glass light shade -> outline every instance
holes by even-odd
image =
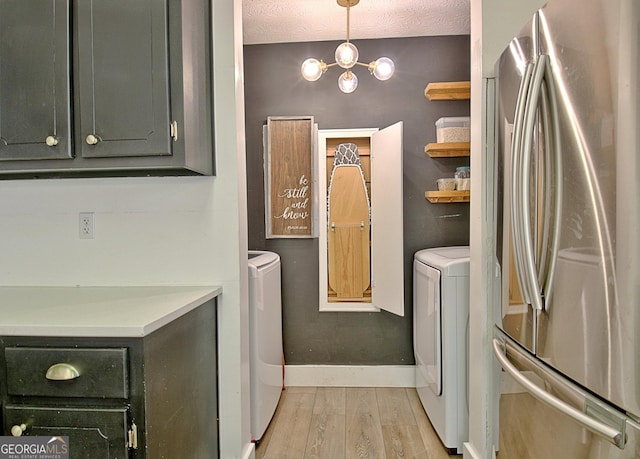
[[[302,63],[301,70],[302,75],[305,80],[310,81],[316,81],[321,77],[323,73],[326,68],[326,64],[314,58],[308,58]]]
[[[381,57],[373,63],[373,68],[372,73],[377,79],[382,81],[387,80],[392,76],[395,70],[395,66],[393,61],[389,58],[385,57]]]
[[[356,75],[352,71],[347,70],[347,71],[341,74],[338,79],[338,86],[340,90],[344,93],[348,94],[354,92],[358,85],[358,80]]]
[[[357,62],[359,55],[358,50],[355,45],[348,42],[344,42],[336,48],[335,57],[336,62],[340,67],[348,69],[353,67]]]

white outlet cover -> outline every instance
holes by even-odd
[[[80,212],[79,215],[78,227],[79,235],[79,239],[94,239],[95,235],[95,218],[93,212]]]

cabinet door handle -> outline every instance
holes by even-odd
[[[11,435],[17,437],[22,435],[22,434],[26,429],[27,428],[25,424],[22,424],[18,425],[13,425],[11,428]]]
[[[80,375],[79,371],[71,365],[66,363],[60,363],[52,365],[47,371],[45,376],[49,380],[53,380],[62,381],[77,379]]]
[[[90,145],[95,145],[99,142],[100,138],[92,134],[90,134],[86,136],[86,143]]]
[[[50,147],[56,146],[58,143],[58,139],[54,136],[50,136],[52,135],[48,136],[47,137],[45,141],[46,145]]]

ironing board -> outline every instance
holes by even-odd
[[[345,143],[337,146],[328,191],[328,257],[329,285],[336,293],[339,300],[358,300],[364,298],[364,292],[368,289],[370,282],[370,204],[360,160],[356,145],[352,143]]]

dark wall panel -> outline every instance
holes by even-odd
[[[282,258],[283,324],[285,357],[287,364],[341,364],[360,365],[413,364],[412,329],[412,262],[414,253],[423,248],[469,244],[469,204],[430,204],[424,197],[424,191],[436,189],[436,178],[453,176],[456,166],[470,164],[466,158],[432,159],[425,155],[423,146],[436,140],[434,121],[443,116],[468,116],[469,101],[428,101],[424,96],[425,86],[432,81],[460,81],[470,79],[470,44],[468,36],[451,36],[372,40],[354,40],[363,63],[384,56],[394,59],[397,71],[390,80],[382,82],[369,75],[365,67],[356,67],[360,87],[352,94],[343,94],[337,89],[338,68],[330,68],[318,82],[307,82],[300,75],[300,64],[308,56],[330,61],[339,42],[323,42],[245,46],[245,78],[249,248],[276,251]],[[339,313],[318,311],[318,239],[265,239],[262,128],[268,116],[313,115],[320,129],[353,128],[383,128],[398,121],[404,121],[403,145],[404,201],[405,317],[400,317],[387,313]]]

